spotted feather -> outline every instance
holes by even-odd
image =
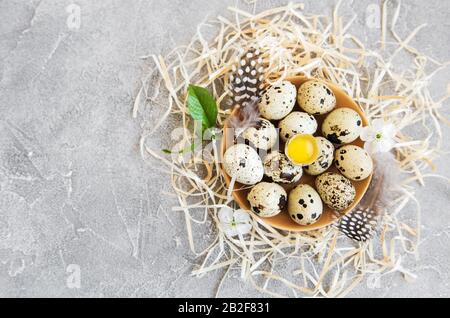
[[[370,239],[377,230],[379,221],[385,212],[386,213],[393,200],[399,195],[400,174],[398,164],[395,157],[392,153],[372,154],[375,165],[373,180],[363,200],[353,211],[342,217],[337,225],[340,231],[353,240],[360,242],[364,242]]]
[[[234,105],[238,108],[230,118],[229,123],[230,128],[235,129],[235,138],[244,132],[247,128],[257,126],[260,121],[260,113],[258,108],[258,104],[265,88],[265,69],[264,62],[260,50],[255,48],[249,48],[245,53],[233,67],[230,77],[230,90]]]
[[[357,209],[342,217],[340,221],[338,226],[339,230],[343,233],[348,237],[356,241],[360,242],[364,242],[370,239],[374,233],[377,225],[378,221],[379,214],[371,208],[367,208],[365,209]]]
[[[230,91],[231,91],[234,104],[243,107],[249,105],[253,102],[259,101],[265,86],[264,85],[265,72],[264,61],[260,50],[255,48],[251,48],[246,51],[236,64],[232,68],[232,73],[230,76]]]

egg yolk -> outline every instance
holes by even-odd
[[[305,134],[301,134],[293,137],[289,140],[286,146],[286,154],[291,161],[295,164],[300,165],[308,165],[312,163],[317,159],[318,155],[318,147],[316,139],[311,135]]]

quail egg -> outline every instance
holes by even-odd
[[[322,125],[322,131],[323,135],[330,141],[335,144],[344,144],[351,143],[359,137],[361,131],[362,125],[362,120],[359,114],[354,110],[350,108],[342,107],[344,108],[338,108],[328,114],[324,121]]]
[[[297,99],[299,104],[301,108],[310,114],[319,115],[327,113],[331,111],[336,105],[336,99],[334,94],[330,88],[322,82],[314,80],[311,80],[301,85],[298,91]]]
[[[350,180],[340,174],[328,172],[317,177],[315,182],[316,188],[318,192],[324,203],[334,210],[341,211],[347,209],[353,202],[356,194],[356,190]]]
[[[265,175],[271,178],[274,182],[285,183],[293,183],[299,181],[302,176],[303,171],[301,166],[293,165],[284,154],[278,151],[273,151],[264,158],[263,163],[264,171]]]
[[[272,86],[264,93],[258,106],[261,114],[264,118],[271,120],[279,120],[283,118],[291,112],[295,104],[296,96],[296,88],[293,84],[288,81],[283,81],[278,85]]]
[[[288,204],[288,211],[290,216],[293,221],[301,225],[309,225],[315,223],[321,217],[323,210],[323,205],[321,199],[319,195],[314,188],[309,185],[305,184],[301,184],[296,187],[289,193]]]
[[[367,151],[360,147],[352,145],[347,145],[338,149],[335,154],[335,165],[343,175],[352,180],[360,181],[365,179],[370,176],[373,170],[373,162]]]
[[[275,183],[261,182],[252,188],[247,197],[250,204],[253,212],[262,217],[271,217],[276,215],[281,212],[286,205],[287,201],[287,194],[285,190],[279,185]]]
[[[247,145],[243,144],[236,144],[227,149],[224,155],[223,161],[224,168],[226,172],[230,177],[235,178],[237,182],[248,185],[256,184],[262,180],[264,173],[262,162],[256,151]]]
[[[268,150],[272,148],[276,142],[278,133],[274,125],[269,121],[265,119],[261,118],[255,127],[250,127],[245,130],[242,136],[247,144],[248,142],[257,148],[264,150]]]
[[[315,162],[310,165],[304,167],[305,172],[310,175],[318,175],[324,172],[331,166],[333,162],[333,158],[334,148],[333,144],[324,137],[315,137],[318,142],[319,152],[319,157]]]
[[[282,140],[286,142],[288,139],[297,134],[313,134],[316,132],[318,125],[316,119],[311,115],[307,113],[303,112],[293,112],[289,114],[289,115],[279,122],[280,136]]]

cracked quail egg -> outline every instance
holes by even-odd
[[[252,188],[247,197],[248,200],[251,206],[252,211],[256,213],[258,216],[265,217],[271,217],[276,215],[281,212],[286,205],[287,201],[287,194],[285,190],[279,185],[275,183],[261,182]]]
[[[301,85],[298,91],[297,99],[299,104],[301,108],[310,114],[317,115],[321,115],[330,112],[336,105],[336,98],[334,94],[330,88],[325,84],[319,81],[311,80]]]
[[[274,85],[267,89],[268,90],[264,93],[258,106],[260,112],[263,117],[270,120],[279,120],[283,118],[290,113],[295,105],[296,97],[296,88],[293,84],[288,81],[283,81],[278,85]]]
[[[319,152],[319,156],[317,160],[313,163],[309,165],[304,167],[304,171],[310,175],[318,175],[324,172],[332,165],[333,161],[334,147],[332,143],[323,137],[315,137],[318,142]]]
[[[318,125],[316,119],[311,115],[307,113],[303,112],[293,112],[289,114],[289,115],[279,122],[280,136],[283,141],[286,141],[293,136],[297,134],[313,134],[316,132]]]
[[[277,130],[273,124],[269,121],[265,119],[261,118],[255,127],[250,127],[245,130],[242,136],[246,142],[251,144],[258,149],[267,150],[271,149],[277,141],[278,134]]]
[[[296,187],[289,193],[288,204],[288,211],[290,216],[293,221],[301,225],[309,225],[314,223],[318,221],[322,214],[323,210],[323,205],[321,199],[319,195],[315,189],[309,185],[305,184],[301,184]]]
[[[361,131],[362,125],[362,120],[359,114],[354,110],[350,108],[345,107],[341,108],[337,108],[329,114],[328,114],[324,121],[322,125],[322,131],[323,135],[330,141],[335,144],[344,144],[351,143],[359,137]]]
[[[282,153],[278,151],[273,151],[264,158],[263,163],[264,171],[265,175],[271,178],[274,182],[285,183],[293,183],[299,181],[303,174],[302,167],[292,164],[286,156]]]
[[[226,172],[230,177],[235,178],[237,182],[248,185],[256,184],[262,180],[264,173],[262,162],[256,151],[247,145],[243,144],[236,144],[227,149],[224,155],[223,161],[224,168]]]
[[[356,190],[350,180],[340,174],[328,172],[321,175],[317,177],[315,182],[316,188],[318,192],[324,203],[333,209],[339,211],[344,210],[350,206],[353,202],[356,194]]]
[[[335,165],[343,175],[352,180],[360,181],[365,179],[370,176],[373,170],[373,162],[367,151],[360,147],[352,145],[347,145],[338,149],[335,154]]]

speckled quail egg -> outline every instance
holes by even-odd
[[[297,97],[298,103],[302,109],[309,113],[309,114],[318,115],[324,114],[330,112],[336,105],[336,99],[334,94],[330,88],[325,84],[319,81],[311,80],[301,85],[298,91]]]
[[[226,172],[231,178],[235,177],[237,182],[248,185],[256,184],[262,180],[264,173],[262,162],[256,151],[247,145],[243,144],[236,144],[227,149],[223,158],[223,164]]]
[[[264,118],[271,120],[279,120],[283,118],[290,113],[295,105],[296,95],[296,88],[293,84],[288,81],[283,81],[278,85],[272,86],[264,93],[258,106],[261,114]]]
[[[347,145],[338,149],[335,154],[335,165],[343,175],[352,180],[358,181],[363,180],[370,176],[373,170],[373,162],[367,151],[360,147],[353,145]]]
[[[265,175],[271,178],[274,182],[285,183],[293,183],[299,181],[303,174],[302,167],[292,164],[286,156],[286,155],[278,151],[273,151],[264,158],[263,163],[264,171]]]
[[[242,136],[246,142],[251,144],[258,149],[267,150],[271,149],[277,141],[278,134],[277,130],[273,124],[269,121],[265,119],[261,118],[258,122],[256,126],[247,128],[244,132]]]
[[[356,194],[356,190],[350,180],[340,174],[328,172],[317,177],[315,182],[316,188],[318,192],[324,203],[333,209],[339,211],[344,210],[350,206],[353,202]]]
[[[285,190],[279,185],[275,183],[261,182],[252,188],[247,197],[250,204],[253,212],[262,217],[271,217],[276,215],[281,212],[286,205],[287,201],[287,194]]]
[[[316,119],[311,115],[307,113],[303,112],[293,112],[289,114],[289,115],[279,122],[280,136],[283,141],[286,141],[293,136],[297,134],[313,134],[316,132],[318,125]]]
[[[345,107],[336,109],[327,115],[322,125],[322,131],[323,135],[330,141],[335,144],[344,144],[351,143],[359,137],[361,131],[362,125],[362,120],[359,114],[355,110]]]
[[[288,204],[288,211],[290,216],[293,221],[301,225],[309,225],[314,223],[318,221],[322,214],[323,210],[323,205],[321,199],[319,195],[314,188],[309,185],[305,184],[301,184],[296,187],[289,193]]]
[[[310,175],[318,175],[324,172],[332,165],[333,161],[334,147],[332,143],[323,137],[315,137],[318,142],[319,152],[319,156],[317,160],[312,164],[304,167],[304,171]]]

